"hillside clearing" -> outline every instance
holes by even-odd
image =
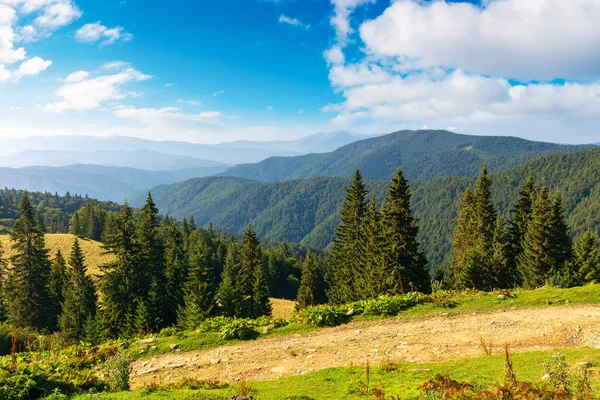
[[[300,375],[332,367],[364,365],[368,361],[378,364],[384,357],[395,363],[422,363],[441,362],[481,356],[480,338],[491,344],[496,354],[505,343],[510,345],[513,352],[521,352],[547,350],[558,347],[571,348],[586,346],[600,349],[600,306],[562,306],[538,309],[504,310],[486,314],[439,315],[428,319],[416,320],[401,320],[357,321],[341,326],[285,337],[267,338],[257,342],[247,342],[208,350],[183,353],[170,353],[147,360],[138,360],[133,365],[133,387],[139,387],[152,383],[173,382],[188,376],[203,380],[236,381],[242,373],[250,380],[272,380],[287,376]]]
[[[92,240],[79,238],[80,245],[84,254],[86,265],[90,274],[95,275],[100,273],[100,266],[110,262],[114,259],[112,255],[105,254],[101,243]],[[57,250],[61,251],[64,257],[68,260],[76,236],[69,234],[45,234],[45,241],[46,247],[49,251],[51,259],[54,257]],[[9,259],[12,254],[10,239],[9,235],[0,235],[0,243],[3,247],[6,259]]]

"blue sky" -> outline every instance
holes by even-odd
[[[362,133],[383,133],[400,129],[439,128],[474,134],[500,134],[563,142],[600,142],[600,26],[600,3],[594,0],[487,0],[483,3],[404,0],[221,0],[217,2],[202,0],[0,0],[0,119],[4,122],[0,137],[61,134],[128,135],[158,139],[177,139],[208,143],[244,139],[257,140],[290,139],[322,131],[349,130]]]

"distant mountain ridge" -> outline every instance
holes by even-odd
[[[193,216],[199,225],[205,225],[211,222],[215,227],[238,233],[250,223],[261,237],[270,241],[298,242],[315,247],[324,248],[331,242],[339,217],[338,213],[350,181],[342,178],[324,177],[268,183],[233,177],[209,177],[153,188],[152,192],[155,202],[162,213],[178,218]],[[506,217],[516,199],[521,186],[532,172],[538,184],[550,189],[559,188],[563,197],[570,224],[575,234],[591,228],[600,233],[600,148],[574,153],[546,155],[494,175],[494,201]],[[451,246],[451,239],[458,200],[467,186],[474,184],[475,178],[459,177],[443,177],[428,181],[411,182],[415,215],[420,221],[422,243],[433,266],[449,260]],[[382,201],[388,181],[370,181],[367,185],[371,194]],[[133,206],[141,206],[146,198],[144,192],[130,198]]]
[[[355,169],[359,168],[366,179],[387,179],[393,175],[397,168],[401,167],[409,179],[418,180],[429,180],[444,176],[459,176],[472,177],[478,173],[482,164],[486,161],[491,171],[495,172],[508,169],[541,155],[564,152],[577,152],[594,146],[592,145],[564,145],[530,141],[515,137],[481,136],[463,135],[441,130],[429,130],[425,131],[401,131],[386,135],[359,141],[346,145],[330,153],[314,154],[292,157],[273,157],[259,163],[236,165],[221,175],[271,182],[293,179],[304,179],[317,176],[351,177]]]
[[[125,136],[110,136],[106,137],[88,136],[66,136],[32,137],[20,139],[5,139],[0,150],[0,167],[43,165],[57,165],[59,155],[50,152],[65,152],[70,154],[70,158],[64,159],[62,165],[67,165],[68,160],[82,162],[81,159],[89,152],[142,151],[160,153],[160,157],[172,156],[187,157],[215,162],[221,164],[234,165],[242,163],[251,163],[258,162],[273,156],[291,156],[310,153],[332,151],[341,146],[368,137],[363,135],[357,135],[346,132],[333,132],[317,134],[289,141],[254,142],[248,141],[226,142],[218,144],[202,144],[177,141],[157,141]],[[32,156],[38,152],[38,158],[32,157],[26,161],[11,160],[10,156],[24,152]],[[84,153],[78,156],[74,153]]]
[[[110,167],[94,165],[72,165],[63,167],[40,167],[10,168],[0,168],[0,186],[4,187],[34,191],[64,194],[68,192],[84,195],[101,200],[107,200],[121,202],[140,191],[149,189],[158,185],[175,183],[198,177],[213,175],[223,171],[225,167],[192,168],[172,171],[150,171],[121,167]]]

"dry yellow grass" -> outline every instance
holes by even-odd
[[[280,317],[288,319],[294,312],[294,308],[296,303],[293,301],[281,299],[271,298],[272,310],[272,315],[275,317]]]
[[[90,274],[95,275],[100,272],[100,266],[109,262],[113,259],[113,256],[104,254],[101,243],[94,241],[80,238],[79,242],[85,257],[86,265]],[[49,249],[51,258],[53,258],[57,250],[61,251],[64,257],[68,260],[76,236],[68,234],[45,234],[46,249]],[[3,246],[5,257],[10,258],[12,252],[11,247],[10,240],[8,235],[0,235],[0,245]]]

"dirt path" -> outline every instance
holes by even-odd
[[[439,316],[417,321],[388,320],[382,321],[362,321],[310,333],[248,342],[240,345],[220,347],[212,350],[182,353],[176,352],[148,360],[137,361],[133,366],[133,386],[138,387],[150,382],[171,382],[186,376],[192,376],[198,379],[216,379],[222,381],[236,381],[243,372],[251,380],[268,380],[290,375],[302,374],[330,367],[357,365],[364,365],[367,359],[378,365],[387,355],[392,362],[436,362],[482,355],[480,337],[493,343],[497,351],[504,343],[510,343],[512,351],[519,352],[565,347],[587,346],[600,348],[600,307],[590,306],[563,306],[540,309],[526,309],[492,313],[454,316]]]

